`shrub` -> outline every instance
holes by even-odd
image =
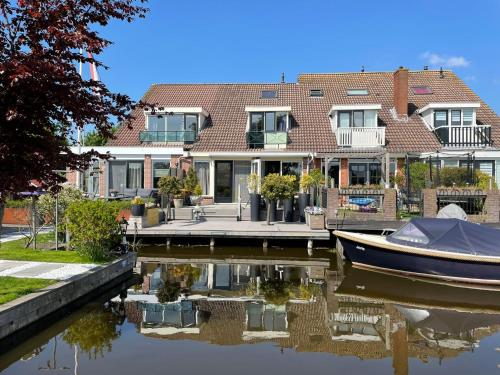
[[[184,189],[187,194],[193,194],[199,182],[195,171],[193,167],[190,167],[184,180]]]
[[[110,207],[118,212],[121,210],[128,209],[132,208],[131,207],[131,200],[115,200],[107,202],[108,206]]]
[[[158,291],[156,295],[158,299],[159,303],[163,303],[172,302],[178,299],[181,290],[180,288],[180,284],[178,283],[171,283],[167,281],[163,285]]]
[[[181,192],[181,183],[179,179],[175,176],[164,176],[159,179],[158,185],[160,193],[169,197],[180,194]]]
[[[286,281],[274,280],[267,280],[262,283],[260,287],[266,301],[268,303],[276,305],[282,305],[286,304],[293,295],[291,288],[291,283]]]
[[[443,167],[439,172],[440,181],[441,185],[448,187],[456,186],[460,187],[461,186],[466,186],[467,183],[470,182],[470,172],[467,168],[461,167]]]
[[[101,261],[110,259],[112,250],[116,247],[120,240],[120,226],[116,219],[118,212],[116,208],[102,201],[81,201],[72,203],[68,208],[66,212],[66,216],[68,228],[71,234],[71,244],[77,251],[81,255],[87,257],[93,261]]]
[[[79,189],[69,185],[64,185],[58,193],[58,223],[59,221],[58,230],[61,232],[65,230],[65,212],[72,203],[81,201],[84,199],[83,194]],[[56,197],[54,194],[44,194],[39,198],[37,206],[38,206],[38,211],[40,215],[44,219],[46,223],[53,224],[55,223]]]
[[[304,173],[300,181],[300,187],[303,192],[306,193],[310,192],[310,190],[314,185],[315,182],[313,176],[309,175],[311,174]]]
[[[484,190],[488,190],[490,187],[490,181],[491,177],[486,173],[479,170],[475,170],[476,180],[476,186],[481,189]],[[498,188],[496,183],[494,179],[493,178],[491,186],[494,190]]]
[[[197,196],[201,196],[203,192],[202,189],[201,185],[199,184],[197,184],[193,192],[194,195]]]
[[[283,176],[279,174],[275,173],[274,174],[270,174],[264,177],[263,183],[261,189],[261,193],[264,198],[270,201],[275,201],[281,199],[288,199],[294,196],[295,191],[294,187],[296,179],[296,176],[292,175]]]
[[[27,208],[31,206],[31,200],[30,198],[26,198],[24,199],[10,199],[6,200],[5,204],[5,208]]]
[[[252,173],[247,177],[247,181],[248,189],[250,193],[257,193],[258,190],[260,186],[260,176],[257,174],[256,173]]]

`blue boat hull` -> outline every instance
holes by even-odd
[[[500,263],[495,263],[480,262],[459,260],[401,252],[396,250],[390,250],[373,245],[362,244],[349,239],[338,237],[343,247],[345,257],[349,260],[356,266],[374,268],[418,276],[465,282],[492,284],[500,284]]]

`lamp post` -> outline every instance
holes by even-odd
[[[123,215],[120,221],[119,220],[120,229],[122,237],[122,241],[120,245],[120,246],[122,253],[126,253],[128,250],[128,245],[126,237],[127,229],[128,225],[128,221],[126,220],[124,216]]]

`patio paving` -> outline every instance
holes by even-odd
[[[6,276],[24,278],[52,279],[59,280],[66,280],[95,268],[98,265],[92,264],[74,264],[60,263],[38,262],[0,260],[0,276]]]

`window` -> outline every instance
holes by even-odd
[[[463,125],[472,125],[473,121],[473,110],[471,109],[464,109],[463,112]]]
[[[143,162],[128,162],[127,169],[127,178],[126,187],[130,189],[137,189],[143,187]]]
[[[202,189],[202,194],[204,195],[208,195],[209,193],[209,162],[207,161],[195,161],[194,164],[196,174],[200,185]]]
[[[434,127],[436,128],[442,126],[447,126],[448,124],[448,111],[444,110],[438,110],[434,112]]]
[[[368,90],[366,89],[347,89],[347,95],[350,96],[365,96],[369,94]]]
[[[451,113],[451,125],[457,126],[455,125],[461,125],[461,110],[452,110]]]
[[[277,94],[275,90],[262,90],[261,93],[261,98],[265,99],[269,99],[276,98],[277,96]]]
[[[349,165],[350,175],[350,185],[364,185],[366,184],[366,180],[367,164],[353,163]]]
[[[160,114],[158,115],[148,115],[148,131],[155,132],[180,132],[187,131],[196,132],[198,128],[198,114]]]
[[[161,177],[168,176],[170,175],[170,163],[169,159],[164,161],[153,161],[153,188],[158,188],[158,183]]]
[[[311,89],[309,93],[309,96],[312,97],[323,97],[324,95],[324,94],[323,90],[319,89]]]
[[[279,132],[287,130],[287,124],[288,114],[285,112],[256,112],[250,114],[250,132]]]
[[[365,110],[367,111],[359,110],[354,111],[338,111],[338,128],[359,127],[377,127],[377,112],[373,110]]]
[[[143,161],[109,161],[109,189],[120,193],[124,193],[124,189],[132,189],[143,188]]]
[[[282,175],[295,175],[297,178],[297,182],[299,181],[302,171],[302,163],[298,162],[282,162],[281,169]]]
[[[152,115],[148,117],[148,130],[151,131],[163,132],[166,131],[166,118],[162,115]]]
[[[369,166],[369,184],[374,185],[380,184],[382,176],[381,175],[381,165],[378,163],[370,163]]]
[[[83,173],[83,182],[82,187],[84,192],[88,194],[92,197],[99,195],[99,178],[100,172],[99,161],[94,161],[90,167]]]
[[[432,94],[433,92],[431,88],[427,86],[414,86],[410,88],[415,95],[425,95]]]

